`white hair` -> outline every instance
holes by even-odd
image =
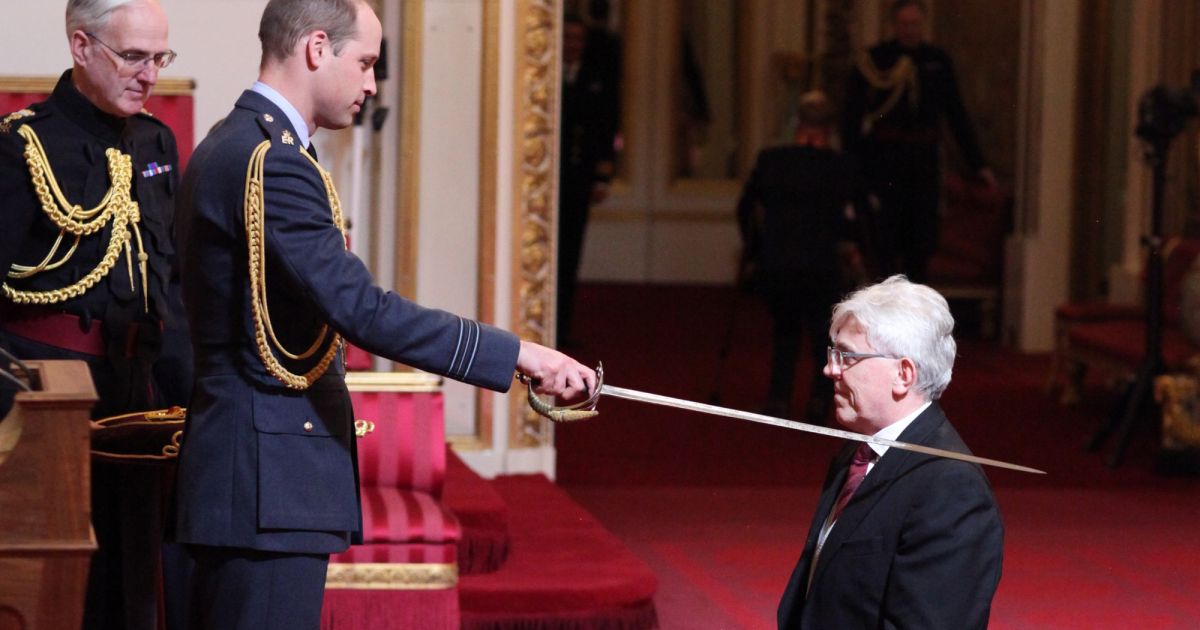
[[[74,31],[94,32],[101,29],[107,24],[112,12],[137,0],[69,0],[66,9],[66,33],[69,39]]]
[[[932,288],[911,282],[902,275],[894,275],[879,283],[857,290],[834,307],[830,331],[831,339],[852,315],[863,327],[868,341],[876,352],[896,357],[909,357],[917,365],[917,381],[915,387],[928,400],[937,400],[950,383],[957,347],[953,335],[954,321],[945,298]]]

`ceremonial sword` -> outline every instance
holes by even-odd
[[[528,402],[535,412],[555,422],[571,422],[593,417],[599,414],[596,408],[600,397],[604,395],[655,405],[677,408],[711,415],[764,424],[805,432],[911,451],[929,455],[1036,474],[1046,474],[1042,470],[954,451],[861,434],[845,430],[837,429],[714,405],[608,385],[604,384],[603,365],[596,367],[598,385],[587,400],[569,406],[556,406],[541,398],[534,392],[535,380],[524,374],[518,372],[515,378],[528,386]]]

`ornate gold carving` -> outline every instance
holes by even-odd
[[[557,147],[554,130],[557,117],[559,89],[557,47],[555,43],[559,38],[561,8],[558,0],[524,0],[518,4],[519,43],[518,68],[517,138],[519,169],[516,211],[518,285],[515,303],[517,332],[524,339],[546,344],[552,341],[555,275],[553,250],[554,244]],[[516,447],[538,447],[549,443],[544,421],[517,392],[513,405],[515,421],[510,441]]]
[[[1162,434],[1163,446],[1168,449],[1191,448],[1200,448],[1200,356],[1189,359],[1188,364],[1193,372],[1170,374],[1156,377],[1154,381],[1154,395],[1162,410]]]
[[[425,590],[454,588],[458,580],[458,569],[456,564],[448,563],[330,563],[327,572],[326,588],[335,589],[400,590]]]

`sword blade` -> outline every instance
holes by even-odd
[[[941,457],[1036,474],[1046,474],[1042,470],[1001,461],[948,450],[860,434],[844,430],[778,418],[770,416],[629,389],[603,384],[599,394],[655,405],[677,408],[701,413],[764,424],[816,434],[891,447]]]

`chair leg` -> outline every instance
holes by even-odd
[[[1080,361],[1072,360],[1067,369],[1067,374],[1063,384],[1063,388],[1059,401],[1062,406],[1072,406],[1078,404],[1081,399],[1082,391],[1087,369],[1086,365]]]
[[[1066,333],[1065,327],[1060,323],[1056,323],[1055,336],[1055,347],[1051,357],[1051,362],[1044,387],[1044,391],[1048,394],[1052,394],[1059,385],[1062,377],[1061,373],[1067,360],[1068,352]]]

